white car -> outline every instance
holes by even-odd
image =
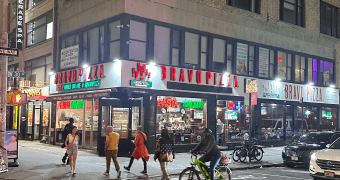
[[[309,171],[314,180],[321,179],[340,179],[340,138],[336,139],[331,145],[326,145],[329,147],[328,148],[318,151],[312,154],[311,157]]]

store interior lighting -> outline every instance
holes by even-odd
[[[150,62],[149,65],[151,66],[155,66],[157,64],[154,62]]]
[[[276,78],[275,81],[281,81],[281,79],[280,78]]]
[[[335,85],[333,84],[330,85],[331,88],[335,88]]]
[[[313,86],[315,84],[312,82],[310,82],[309,85]]]
[[[49,73],[49,75],[53,75],[54,73],[55,72],[51,70]]]
[[[90,66],[88,64],[84,64],[83,67],[84,68],[86,68]]]
[[[229,74],[229,72],[224,72],[224,75],[228,76]]]
[[[119,60],[121,59],[115,59],[112,61],[117,62],[121,61]]]

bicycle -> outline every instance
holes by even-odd
[[[201,174],[205,180],[210,180],[209,172],[208,168],[210,167],[203,162],[198,159],[197,158],[197,154],[195,154],[191,153],[191,158],[193,162],[191,163],[191,167],[188,167],[182,171],[179,177],[179,180],[201,180],[200,174],[198,173],[202,173]],[[231,175],[232,173],[230,169],[227,165],[228,162],[223,162],[220,161],[216,168],[215,169],[215,179],[218,180],[231,180]],[[196,171],[196,166],[198,167],[199,171],[197,169]],[[193,156],[195,157],[193,160]]]
[[[255,145],[256,143],[252,141],[244,141],[242,144],[242,146],[236,146],[232,154],[232,157],[235,162],[240,161],[240,162],[244,162],[246,159],[246,157],[248,157],[250,163],[252,160],[256,160],[258,161],[262,160],[264,151],[263,150],[262,146],[256,145]]]

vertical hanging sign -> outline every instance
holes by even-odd
[[[16,39],[16,45],[17,49],[18,49],[22,50],[23,38],[23,24],[24,8],[24,0],[18,0],[17,7],[17,22]]]

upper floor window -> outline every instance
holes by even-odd
[[[155,61],[159,64],[170,65],[179,66],[180,41],[180,32],[177,30],[157,25],[155,25],[154,28],[154,57]]]
[[[274,54],[275,54],[274,50],[272,50],[265,48],[260,47],[259,50],[258,56],[259,58],[259,63],[258,61],[259,67],[259,77],[270,78],[274,78],[274,67],[275,69],[274,62]]]
[[[32,21],[27,23],[27,46],[31,46],[38,43],[51,38],[53,37],[53,16],[52,12],[48,14],[36,19]]]
[[[318,81],[318,60],[316,59],[308,58],[308,82],[311,83],[317,83]]]
[[[84,62],[87,62],[91,64],[96,64],[104,61],[104,26],[99,26],[101,27],[97,27],[84,32],[83,33],[83,50],[82,48],[83,54],[83,58],[82,58]]]
[[[321,2],[320,7],[320,31],[321,33],[335,37],[339,37],[338,26],[339,28],[339,21],[338,23],[339,13],[338,15],[339,8],[333,6],[324,2]]]
[[[202,36],[198,34],[187,32],[185,32],[185,67],[190,68],[196,69],[198,68],[202,69],[206,69],[207,57],[207,38],[206,36]]]
[[[260,13],[260,2],[262,1],[258,0],[227,0],[227,5],[228,5],[242,9],[257,13]]]
[[[298,82],[305,82],[305,70],[306,64],[305,57],[299,55],[295,55],[295,81]]]
[[[233,53],[233,46],[232,44],[227,42],[224,40],[216,38],[214,38],[213,41],[213,70],[217,72],[222,72],[227,71],[228,73],[232,73],[232,69]]]
[[[67,48],[72,46],[79,45],[79,34],[75,34],[77,35],[72,35],[67,37],[62,40],[61,45],[61,49]]]
[[[303,16],[304,4],[303,0],[280,0],[280,20],[293,24],[300,26],[304,26],[304,18]]]
[[[147,24],[145,23],[140,22],[132,20],[130,20],[130,38],[131,40],[129,42],[129,59],[137,60],[142,61],[146,61],[146,54],[147,28]]]
[[[53,60],[51,55],[49,55],[47,56],[41,57],[33,60],[27,61],[25,63],[26,80],[31,80],[29,81],[37,82],[40,84],[44,84],[44,83],[49,81],[49,72],[53,66]]]
[[[110,48],[110,60],[119,59],[120,59],[120,28],[118,28],[116,27],[120,25],[120,21],[117,21],[109,23],[110,40],[109,44]]]
[[[26,8],[30,9],[34,7],[40,3],[41,2],[45,0],[28,0],[28,7]]]
[[[286,80],[290,81],[293,79],[291,78],[292,72],[292,55],[288,53],[280,51],[279,52],[278,50],[277,72],[278,78],[283,79],[281,80]]]
[[[246,44],[241,43],[237,43],[236,62],[236,74],[254,76],[254,65],[255,67],[254,58],[254,53],[255,49],[254,46]]]
[[[334,76],[333,73],[333,62],[326,61],[320,60],[320,79],[322,79],[322,84],[324,85],[328,85],[333,84],[333,80]]]

